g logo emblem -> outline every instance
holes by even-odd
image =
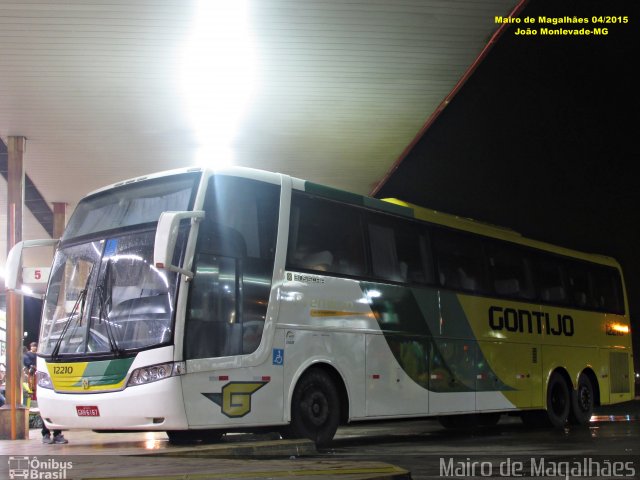
[[[89,388],[90,384],[89,379],[85,378],[82,378],[82,386],[84,390],[90,389]]]
[[[251,395],[264,386],[267,382],[230,382],[223,387],[220,393],[202,393],[215,403],[221,406],[222,413],[228,417],[233,418],[243,417],[251,412]]]

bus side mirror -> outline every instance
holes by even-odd
[[[39,240],[32,240],[22,241],[13,246],[8,255],[5,267],[5,286],[7,290],[14,291],[25,294],[18,289],[23,287],[18,282],[21,277],[22,267],[22,253],[25,248],[42,247],[48,247],[56,245],[59,241],[56,239],[43,239]]]
[[[177,272],[185,275],[191,279],[194,273],[172,264],[173,255],[177,238],[179,231],[180,221],[184,219],[191,218],[193,223],[204,217],[204,211],[166,211],[161,214],[159,220],[156,232],[154,246],[154,264],[156,268],[164,269]]]

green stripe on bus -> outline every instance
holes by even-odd
[[[376,199],[368,197],[364,197],[364,206],[389,213],[406,217],[410,218],[414,218],[414,212],[412,208],[411,208],[381,200]]]
[[[305,183],[305,192],[342,202],[348,203],[353,205],[362,206],[410,218],[414,218],[414,211],[412,208],[357,194],[315,183],[307,181]]]
[[[424,388],[437,392],[505,391],[514,389],[505,384],[493,371],[480,348],[456,295],[450,292],[439,292],[435,289],[425,288],[409,288],[402,286],[365,282],[360,282],[364,295],[370,299],[370,306],[390,348],[399,365],[411,379]],[[477,381],[477,374],[480,370],[495,379],[490,383]],[[442,318],[443,313],[450,320],[444,325]]]
[[[83,373],[83,377],[91,379],[91,384],[92,386],[117,384],[123,380],[127,374],[131,365],[136,357],[132,357],[130,358],[90,362]],[[81,380],[74,386],[82,386]]]
[[[344,202],[360,206],[363,206],[365,197],[357,194],[315,183],[307,181],[305,183],[305,192],[321,196],[342,202]]]

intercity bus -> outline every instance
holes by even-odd
[[[236,167],[227,170],[186,169],[132,179],[95,191],[80,201],[57,245],[43,306],[38,357],[38,402],[44,421],[50,429],[165,431],[173,442],[218,440],[225,432],[272,429],[291,437],[307,437],[322,445],[330,442],[340,424],[365,420],[436,416],[448,427],[495,424],[503,413],[520,415],[526,424],[588,424],[594,407],[633,399],[632,356],[628,304],[620,266],[612,258],[575,251],[526,238],[510,230],[437,212],[392,199],[384,201],[353,194],[284,175]],[[16,288],[22,248],[36,241],[16,245],[8,260],[9,287]]]

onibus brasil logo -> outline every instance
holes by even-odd
[[[54,458],[38,459],[38,457],[22,456],[10,456],[8,460],[9,479],[14,479],[61,480],[69,478],[67,474],[73,467],[72,461],[61,461]]]

